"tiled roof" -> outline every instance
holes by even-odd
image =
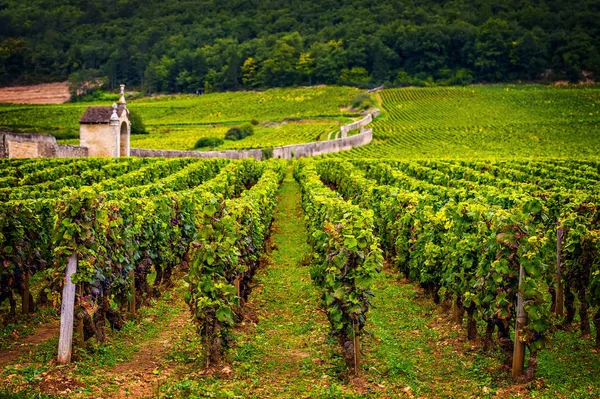
[[[86,109],[79,122],[83,124],[110,123],[110,119],[114,109],[110,106],[91,106]],[[117,109],[117,113],[119,117],[121,116],[123,111],[126,107],[120,106]]]

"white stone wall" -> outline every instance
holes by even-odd
[[[342,151],[349,150],[355,147],[367,145],[372,141],[372,129],[367,129],[356,135],[344,138],[303,144],[283,146],[284,147],[275,147],[273,150],[273,158],[289,159],[310,156],[315,156]]]
[[[211,158],[223,158],[236,159],[253,158],[257,160],[262,160],[262,150],[236,150],[214,151],[208,151],[204,152],[196,151],[159,150],[153,150],[132,148],[131,151],[131,156],[144,157],[163,157],[167,158],[182,157]]]

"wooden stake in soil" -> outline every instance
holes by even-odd
[[[360,349],[359,330],[359,326],[358,322],[354,322],[354,343],[353,341],[354,347],[354,351],[355,375],[359,375],[360,361]]]
[[[564,234],[564,228],[560,226],[557,230],[557,277],[556,300],[556,306],[555,311],[557,316],[563,316],[564,310],[564,291],[562,279],[562,259],[561,254],[562,242]]]
[[[25,272],[23,275],[23,282],[22,303],[22,313],[25,314],[29,314],[30,303],[29,298],[30,300],[30,293],[29,278],[30,280],[29,272]]]
[[[514,377],[518,377],[523,373],[525,352],[525,344],[520,339],[520,330],[527,325],[527,316],[524,307],[524,298],[520,288],[522,284],[524,276],[524,269],[521,264],[519,275],[519,281],[517,297],[517,314],[515,328],[515,337],[513,357],[512,371],[511,375]]]
[[[61,313],[60,332],[58,350],[58,364],[66,364],[71,361],[72,349],[75,296],[75,288],[76,288],[71,279],[72,275],[76,273],[77,265],[77,254],[73,253],[69,258],[66,272],[65,283],[63,290],[61,309]]]

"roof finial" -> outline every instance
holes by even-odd
[[[124,93],[125,87],[125,85],[124,84],[120,84],[120,95],[119,104],[126,104],[125,95],[125,91]]]
[[[112,121],[118,121],[119,119],[119,117],[117,113],[117,104],[115,103],[113,103],[112,108],[113,108],[113,112],[110,119]]]

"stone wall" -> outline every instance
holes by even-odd
[[[371,123],[373,117],[372,117],[371,113],[368,114],[362,119],[353,123],[345,125],[341,127],[341,135],[344,139],[345,136],[346,138],[348,133],[352,130],[359,129],[364,127],[370,123]]]
[[[87,157],[89,156],[87,147],[75,146],[70,145],[58,144],[56,151],[56,157],[61,158],[72,158]]]
[[[381,86],[368,90],[367,93],[372,94],[370,93],[375,93],[383,90],[384,89],[384,85],[381,85]]]
[[[275,147],[273,150],[273,158],[289,159],[310,156],[314,156],[342,151],[349,150],[355,147],[367,145],[372,141],[372,129],[367,129],[356,135],[348,137],[325,141],[279,147]]]
[[[47,135],[35,134],[20,134],[4,132],[0,132],[0,158],[33,158],[70,157],[82,157],[87,156],[87,149],[75,146],[64,146],[58,144],[55,137]]]
[[[225,158],[234,159],[253,158],[257,160],[262,160],[262,150],[258,149],[254,150],[237,150],[215,151],[199,152],[201,151],[188,151],[166,150],[154,150],[131,148],[131,156],[142,157],[163,157],[167,158],[186,157],[209,158]]]

